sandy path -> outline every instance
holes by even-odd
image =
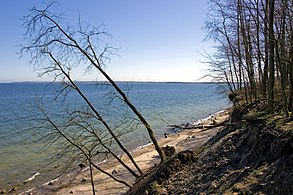
[[[77,173],[73,173],[63,176],[57,180],[45,184],[23,194],[54,194],[58,195],[73,194],[92,194],[92,189],[90,183],[90,179],[87,168]],[[216,127],[207,129],[203,127],[203,128],[188,129],[181,131],[177,134],[168,135],[168,137],[159,140],[159,144],[162,146],[174,146],[177,152],[188,149],[193,149],[199,147],[219,131],[222,127]],[[96,194],[102,195],[117,194],[125,193],[129,188],[124,185],[116,182],[101,172],[96,172],[94,177]],[[132,152],[133,156],[140,167],[144,172],[159,163],[159,157],[153,146],[150,144],[145,146],[139,147]],[[103,169],[113,174],[118,178],[131,184],[135,181],[135,178],[126,171],[120,164],[110,162],[100,165]],[[226,110],[217,113],[213,116],[202,121],[203,125],[207,126],[220,123],[228,119],[230,113]],[[129,161],[126,161],[128,165],[135,170]]]

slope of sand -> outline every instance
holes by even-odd
[[[217,125],[227,120],[229,116],[229,110],[225,110],[215,114],[212,116],[190,125],[182,130],[159,140],[159,144],[162,146],[174,146],[177,152],[189,149],[193,149],[199,147],[220,130],[221,126]],[[22,194],[54,194],[58,195],[73,194],[92,194],[92,190],[88,168],[83,170],[63,176],[55,180],[51,181]],[[102,195],[105,194],[121,194],[126,192],[129,188],[122,184],[116,182],[104,174],[98,171],[94,173],[95,188],[96,194]],[[160,162],[159,156],[152,145],[150,144],[136,148],[132,153],[136,161],[142,170],[145,172]],[[112,174],[118,178],[131,184],[135,181],[135,178],[126,171],[120,164],[110,161],[110,162],[99,164],[103,169]],[[135,170],[131,163],[127,160],[125,156],[121,156],[133,170]]]

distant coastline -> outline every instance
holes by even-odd
[[[157,84],[155,83],[164,84],[164,83],[171,84],[225,84],[225,82],[220,82],[206,81],[196,82],[198,81],[192,82],[174,81],[114,81],[117,83],[125,84],[130,83],[141,84],[139,83],[146,84],[148,83],[153,84]],[[62,82],[60,81],[53,82],[51,81],[17,81],[13,82],[0,82],[0,84],[46,84],[55,83],[57,84]],[[110,82],[106,81],[75,81],[78,83],[85,84],[108,83]]]

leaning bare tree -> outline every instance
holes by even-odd
[[[73,75],[83,68],[87,72],[97,72],[104,76],[117,95],[118,99],[123,101],[123,103],[134,116],[131,121],[139,121],[146,129],[152,142],[161,158],[161,162],[164,162],[166,158],[156,139],[155,135],[150,125],[147,121],[131,102],[125,93],[104,70],[105,63],[113,52],[113,48],[106,45],[101,47],[102,37],[108,34],[102,25],[97,28],[83,22],[79,19],[76,26],[64,24],[62,16],[54,14],[50,10],[55,3],[51,3],[43,9],[32,8],[27,16],[24,17],[24,26],[26,30],[24,38],[25,44],[21,46],[21,55],[28,54],[35,69],[39,72],[40,76],[51,76],[54,81],[60,81],[62,84],[58,91],[58,95],[67,95],[72,92],[77,93],[86,105],[86,110],[81,109],[73,110],[67,113],[68,118],[64,121],[62,125],[55,121],[43,110],[46,121],[51,128],[51,132],[52,142],[57,137],[66,141],[68,145],[65,149],[71,148],[87,160],[92,176],[92,168],[95,168],[110,176],[117,181],[121,182],[128,186],[128,183],[121,181],[107,173],[98,166],[94,160],[97,154],[111,155],[118,161],[135,177],[141,177],[143,173],[127,149],[119,138],[123,133],[128,131],[117,130],[117,126],[123,126],[125,119],[121,120],[121,124],[114,126],[104,116],[102,111],[94,105],[90,99],[75,80]],[[113,144],[118,147],[129,159],[133,164],[136,170],[133,170],[124,163],[112,149]],[[135,125],[131,122],[128,122],[128,127],[124,125],[124,129],[133,129]],[[94,184],[92,183],[94,193]]]

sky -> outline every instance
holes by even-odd
[[[211,49],[211,44],[204,41],[205,33],[203,29],[205,16],[207,11],[207,0],[82,0],[59,0],[52,11],[56,13],[62,12],[65,16],[66,23],[75,24],[80,14],[82,20],[89,22],[93,26],[106,25],[109,33],[113,36],[108,45],[118,48],[117,55],[111,57],[111,61],[106,65],[106,70],[115,81],[153,81],[164,82],[168,81],[185,82],[192,82],[205,81],[200,78],[206,74],[205,58],[200,54]],[[29,56],[20,57],[18,53],[20,49],[18,46],[24,43],[23,38],[24,29],[21,24],[23,16],[28,15],[28,10],[34,6],[43,8],[42,1],[32,0],[2,0],[0,6],[0,22],[1,26],[0,37],[0,82],[44,81],[48,81],[51,79],[44,77],[39,79],[37,73],[29,63]],[[100,75],[87,75],[79,78],[77,75],[76,80],[99,80]]]

